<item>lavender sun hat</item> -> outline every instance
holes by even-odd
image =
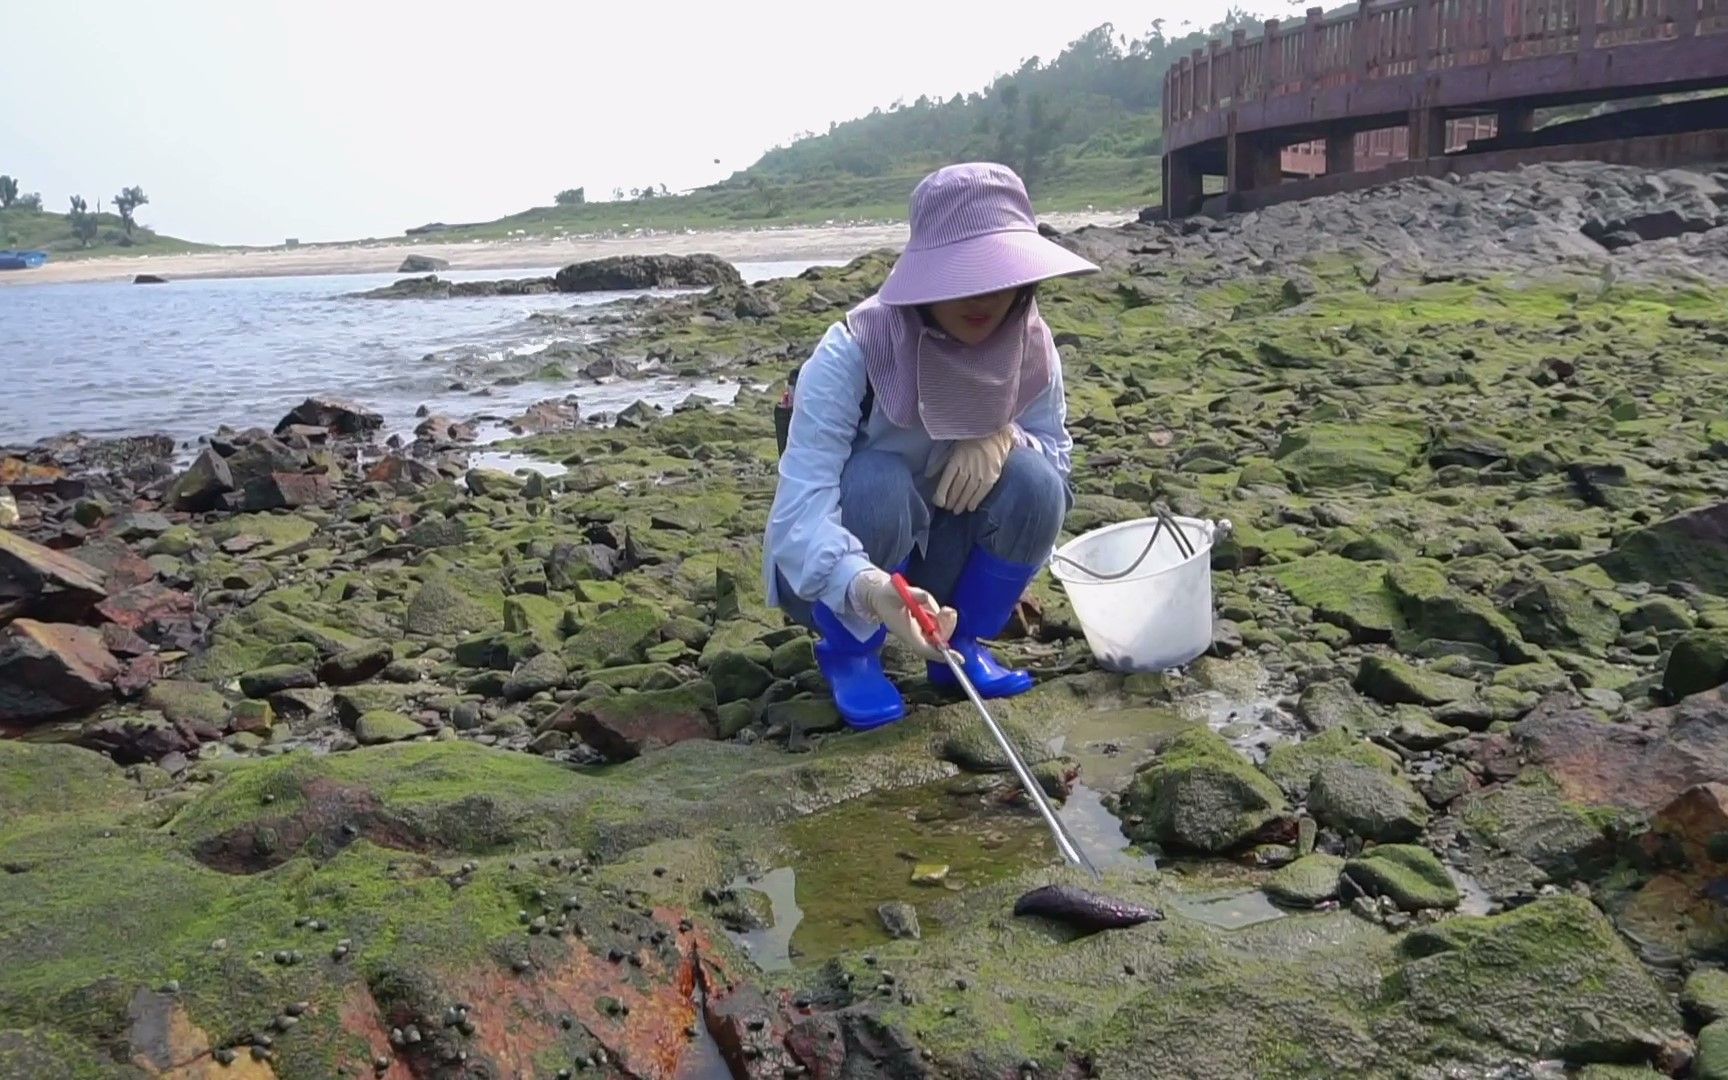
[[[1028,285],[1050,278],[1097,271],[1099,267],[1040,235],[1026,188],[1015,172],[995,163],[966,163],[943,168],[922,179],[910,198],[910,240],[878,294],[882,304],[898,306],[928,304]]]
[[[972,346],[960,343],[920,317],[919,306],[1030,285],[1050,278],[1097,271],[1097,266],[1039,235],[1025,188],[1013,171],[998,164],[978,163],[945,167],[922,180],[911,199],[911,240],[880,290],[847,313],[846,324],[862,346],[870,382],[882,410],[898,427],[921,427],[935,440],[977,439],[1001,430],[1048,390],[1061,362],[1050,331],[1032,297],[1016,305],[989,338]]]

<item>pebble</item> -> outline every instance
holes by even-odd
[[[214,1059],[221,1065],[225,1067],[232,1065],[237,1058],[235,1051],[231,1048],[223,1047],[215,1050],[213,1054]]]
[[[288,1015],[292,1017],[299,1017],[304,1015],[310,1008],[310,1003],[305,1001],[299,1001],[289,1005],[284,1011]]]
[[[373,1061],[373,1066],[376,1071],[381,1072],[386,1071],[390,1065],[390,1058],[382,1054],[375,1057]]]

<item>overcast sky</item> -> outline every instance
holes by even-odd
[[[975,90],[1032,55],[1051,59],[1064,45],[1104,21],[1135,37],[1161,15],[1175,34],[1185,18],[1203,26],[1221,19],[1227,3],[1130,0],[815,0],[731,3],[562,0],[499,0],[462,4],[392,0],[149,0],[0,0],[0,37],[7,89],[0,111],[0,168],[61,212],[74,191],[105,204],[123,185],[140,184],[152,199],[139,220],[170,234],[221,244],[392,236],[423,222],[486,220],[549,201],[556,190],[583,185],[591,195],[661,182],[676,190],[712,182],[750,164],[765,148],[895,100]]]

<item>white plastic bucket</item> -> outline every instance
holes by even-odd
[[[1118,672],[1159,672],[1184,665],[1205,653],[1214,637],[1210,553],[1216,533],[1230,524],[1180,516],[1167,519],[1181,529],[1194,554],[1186,553],[1168,524],[1140,565],[1125,577],[1113,581],[1092,576],[1087,570],[1106,575],[1122,573],[1142,554],[1160,520],[1156,517],[1132,520],[1087,532],[1059,548],[1050,562],[1052,573],[1062,584],[1097,662]]]

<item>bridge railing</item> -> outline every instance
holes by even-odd
[[[1320,8],[1309,9],[1304,20],[1292,23],[1268,19],[1256,38],[1237,28],[1228,44],[1216,41],[1180,60],[1165,74],[1165,125],[1235,105],[1357,82],[1621,45],[1728,32],[1728,0],[1361,0],[1356,7],[1326,17]]]

